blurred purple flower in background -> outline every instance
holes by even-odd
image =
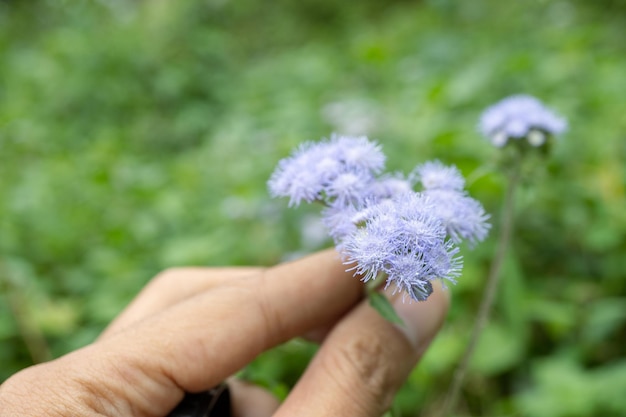
[[[531,145],[540,146],[544,144],[548,136],[562,134],[567,128],[567,121],[557,115],[551,110],[543,105],[541,101],[529,95],[513,95],[491,106],[484,111],[479,122],[479,129],[484,136],[490,140],[493,145],[501,147],[507,144],[510,139],[519,139],[526,138]]]

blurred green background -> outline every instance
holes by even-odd
[[[345,2],[314,0],[261,2],[257,0],[153,1],[0,1],[0,381],[25,366],[88,344],[157,271],[176,265],[267,265],[330,245],[320,235],[314,209],[286,210],[287,202],[270,200],[264,184],[277,162],[303,140],[316,140],[333,132],[368,135],[384,144],[389,169],[407,172],[416,164],[434,158],[458,165],[466,176],[489,164],[497,154],[476,132],[476,122],[484,107],[514,92],[534,94],[570,120],[570,131],[556,145],[550,158],[524,185],[518,199],[516,237],[506,263],[495,311],[478,348],[459,408],[459,415],[555,417],[626,416],[626,237],[626,3],[622,0],[505,2],[497,0],[454,1],[450,0]],[[469,190],[493,215],[494,230],[488,241],[472,252],[464,248],[466,267],[458,285],[452,289],[453,304],[445,328],[396,399],[395,406],[401,416],[436,415],[468,337],[496,241],[504,176],[491,172],[474,180]],[[284,396],[316,348],[300,340],[261,356],[245,374]]]

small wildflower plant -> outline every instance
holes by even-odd
[[[504,259],[513,234],[515,195],[523,175],[522,165],[531,162],[530,168],[534,169],[538,168],[528,156],[535,155],[546,156],[550,148],[550,139],[564,133],[568,127],[567,121],[557,115],[536,98],[529,95],[513,95],[502,100],[487,108],[481,115],[478,128],[481,134],[494,146],[502,149],[502,159],[501,170],[509,177],[500,218],[501,222],[496,252],[492,260],[476,320],[468,343],[456,371],[445,401],[443,415],[448,415],[453,412],[473,355],[482,331],[485,326],[494,301]],[[468,232],[458,227],[458,234]],[[433,183],[444,180],[432,179]]]
[[[484,239],[489,231],[488,216],[480,203],[469,196],[465,189],[465,181],[458,168],[433,161],[418,166],[408,175],[384,173],[385,157],[379,144],[366,138],[333,135],[329,140],[301,144],[291,156],[281,160],[268,182],[269,193],[275,197],[288,197],[290,207],[305,202],[319,202],[323,205],[322,220],[349,270],[366,282],[384,278],[386,288],[393,284],[394,291],[402,291],[414,301],[425,301],[433,291],[432,281],[437,279],[454,284],[461,273],[462,263],[458,245],[465,240],[472,245]],[[390,306],[383,306],[378,310],[382,312]]]

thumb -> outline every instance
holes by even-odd
[[[279,410],[276,416],[307,416],[334,415],[366,417],[379,417],[389,407],[394,396],[439,330],[445,318],[449,302],[447,294],[438,286],[426,302],[403,302],[401,295],[392,297],[397,312],[404,321],[404,326],[397,326],[387,321],[365,301],[338,323],[328,336],[316,356],[303,376]]]

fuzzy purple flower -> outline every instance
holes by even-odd
[[[471,245],[483,240],[487,235],[490,226],[487,222],[489,217],[480,203],[467,195],[464,189],[465,181],[459,170],[454,166],[447,166],[438,161],[431,161],[417,166],[411,174],[423,187],[423,194],[430,199],[431,203],[436,207],[435,214],[442,222],[449,237],[457,244],[467,239]]]
[[[331,145],[332,151],[341,162],[352,169],[368,171],[377,174],[383,171],[385,164],[385,156],[382,152],[381,147],[378,143],[371,141],[366,136],[356,137],[331,135]]]
[[[500,147],[506,145],[509,139],[519,139],[526,138],[532,146],[539,146],[546,142],[548,135],[557,135],[563,133],[567,128],[566,120],[558,116],[545,106],[537,99],[528,95],[515,95],[504,99],[485,110],[480,119],[479,128],[482,134],[490,140],[493,145]]]
[[[322,211],[323,222],[339,248],[344,237],[353,232],[365,219],[368,207],[380,202],[399,196],[406,193],[413,193],[413,184],[398,173],[393,175],[385,175],[376,179],[377,180],[364,183],[368,189],[359,188],[357,193],[351,198],[344,199],[338,198]]]
[[[387,278],[387,286],[394,283],[397,290],[403,290],[417,301],[424,301],[432,291],[431,280],[442,279],[454,282],[461,269],[461,258],[456,256],[459,249],[446,239],[446,231],[440,220],[433,215],[434,207],[427,198],[417,193],[406,193],[391,200],[385,200],[366,209],[363,213],[362,226],[345,238],[341,246],[347,264],[356,264],[350,269],[362,277],[363,282],[374,279],[380,274],[385,274]]]
[[[352,205],[343,206],[339,205],[332,205],[323,209],[322,214],[322,222],[335,242],[337,246],[340,246],[343,239],[348,235],[357,231],[359,211]]]
[[[447,166],[436,159],[417,166],[411,174],[417,181],[421,183],[424,190],[429,190],[444,189],[462,191],[465,185],[465,180],[459,170],[454,166]]]
[[[268,182],[269,191],[273,196],[286,197],[290,198],[289,206],[298,205],[301,201],[311,202],[317,200],[330,204],[337,200],[343,205],[351,203],[357,203],[365,198],[364,194],[368,189],[368,185],[374,181],[374,175],[382,171],[384,167],[385,157],[377,143],[369,141],[366,137],[349,137],[333,135],[330,140],[318,143],[308,142],[302,145],[288,158],[281,160]]]
[[[393,173],[395,174],[380,176],[375,182],[371,184],[369,191],[369,198],[373,201],[377,201],[390,198],[409,192],[413,191],[414,182],[411,178],[407,179],[400,173]]]
[[[457,244],[467,240],[471,246],[485,239],[488,233],[490,226],[488,222],[489,216],[485,211],[482,205],[476,200],[470,197],[463,191],[448,189],[435,189],[422,192],[437,208],[435,215],[443,224],[449,237]]]

